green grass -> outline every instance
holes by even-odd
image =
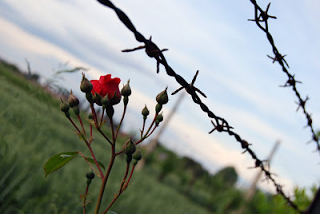
[[[1,175],[0,182],[0,213],[82,213],[82,205],[79,195],[84,192],[86,180],[85,175],[89,168],[82,159],[77,158],[61,169],[45,178],[43,167],[47,159],[54,154],[65,151],[80,151],[89,156],[89,152],[84,145],[72,131],[72,126],[59,109],[59,101],[49,95],[40,87],[27,81],[20,75],[14,72],[14,67],[9,67],[0,62],[0,92],[1,96],[0,107],[0,171]],[[119,213],[154,213],[208,213],[205,209],[194,203],[188,198],[166,185],[158,182],[152,174],[148,174],[148,170],[142,170],[134,173],[132,183],[127,190],[114,205],[113,210]],[[109,204],[118,188],[125,170],[123,158],[118,158],[112,171],[112,175],[108,183],[101,211]],[[99,161],[108,166],[109,157],[109,145],[97,133],[93,148]],[[98,177],[92,181],[89,198],[93,203],[89,204],[87,213],[92,213],[101,181]]]

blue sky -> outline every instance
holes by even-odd
[[[273,145],[278,139],[282,143],[271,164],[271,171],[276,173],[278,182],[285,185],[285,191],[290,192],[295,185],[306,186],[319,182],[319,154],[314,152],[315,144],[305,145],[311,137],[310,129],[304,128],[306,121],[302,112],[296,112],[296,98],[291,89],[279,87],[288,79],[279,66],[267,57],[273,53],[264,33],[252,22],[246,21],[254,16],[253,5],[248,1],[170,1],[124,0],[114,3],[128,15],[138,30],[146,37],[152,36],[154,42],[161,48],[169,48],[164,54],[172,68],[190,82],[196,71],[200,71],[195,85],[205,92],[208,98],[203,100],[215,114],[226,119],[244,139],[253,144],[252,148],[261,159],[266,158]],[[169,94],[179,87],[175,81],[166,75],[164,69],[160,67],[160,73],[156,75],[156,62],[146,56],[143,50],[130,53],[121,53],[122,49],[133,48],[139,46],[132,35],[118,19],[113,11],[94,1],[77,0],[63,1],[34,1],[30,0],[18,1],[1,0],[0,5],[0,56],[16,64],[21,68],[26,70],[26,58],[31,64],[32,69],[47,79],[60,64],[67,62],[69,66],[82,66],[88,68],[87,76],[91,79],[95,79],[104,74],[110,73],[121,78],[124,85],[129,78],[133,92],[125,125],[125,129],[131,132],[137,131],[141,125],[139,113],[146,103],[151,110],[155,104],[154,97],[168,85]],[[289,72],[295,75],[296,79],[303,82],[297,87],[303,97],[311,97],[306,106],[311,113],[316,130],[320,130],[320,96],[319,92],[320,68],[320,18],[318,14],[320,4],[317,0],[301,1],[272,1],[269,13],[279,19],[269,21],[269,29],[281,54],[287,54],[286,59],[290,66]],[[257,171],[246,169],[254,164],[249,155],[241,154],[242,150],[237,142],[226,134],[217,133],[207,134],[212,128],[210,120],[186,95],[178,111],[161,137],[163,144],[181,155],[187,155],[202,163],[209,171],[214,172],[225,165],[233,165],[244,180],[250,181],[255,175]],[[79,75],[65,75],[65,84],[68,89],[78,90]],[[163,111],[165,118],[178,96],[170,96],[170,102]],[[274,190],[272,185],[265,182],[258,184],[265,189]],[[269,2],[259,1],[264,9]]]

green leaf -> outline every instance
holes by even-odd
[[[95,161],[91,158],[87,158],[87,162],[88,161],[92,163],[95,164]],[[99,165],[99,166],[105,170],[105,167],[101,162],[97,161]]]
[[[45,177],[50,174],[56,171],[61,168],[65,165],[75,157],[77,156],[78,152],[63,152],[55,155],[50,158],[49,158],[44,167],[45,175]]]

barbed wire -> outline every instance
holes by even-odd
[[[257,4],[256,0],[250,0],[254,7],[255,12],[254,19],[249,19],[249,21],[254,21],[261,30],[266,33],[267,38],[269,42],[272,47],[272,52],[273,50],[274,57],[266,55],[273,60],[273,63],[277,61],[281,67],[283,72],[287,75],[288,79],[282,87],[291,87],[295,94],[298,99],[298,105],[297,112],[301,108],[307,120],[307,125],[310,129],[312,134],[312,138],[308,142],[314,141],[316,144],[318,152],[320,152],[320,147],[319,138],[316,133],[313,126],[313,122],[310,113],[306,109],[306,103],[309,99],[307,95],[304,100],[301,96],[297,88],[297,84],[302,82],[295,80],[295,75],[290,74],[288,70],[289,66],[287,62],[284,58],[286,55],[279,54],[280,53],[275,45],[274,40],[268,28],[268,19],[271,18],[276,19],[276,17],[268,14],[268,11],[270,7],[271,3],[268,4],[266,10],[262,10],[260,6]],[[264,24],[264,26],[261,25]]]
[[[141,49],[145,49],[146,54],[157,61],[157,73],[159,72],[160,68],[159,69],[160,64],[163,65],[166,71],[167,75],[175,78],[176,82],[182,86],[172,94],[175,94],[183,88],[191,95],[193,102],[199,105],[202,111],[206,113],[208,117],[212,119],[211,122],[214,127],[209,133],[209,134],[215,131],[221,132],[225,132],[232,136],[240,143],[241,147],[245,152],[249,153],[252,158],[255,162],[254,168],[260,168],[264,173],[266,180],[270,180],[276,188],[276,192],[282,196],[291,207],[299,213],[303,213],[293,201],[283,192],[282,185],[278,184],[274,178],[274,174],[265,166],[262,160],[258,158],[254,151],[250,147],[250,143],[240,137],[240,135],[230,129],[233,129],[224,118],[220,117],[216,115],[202,102],[200,98],[196,92],[200,93],[204,97],[204,93],[194,86],[195,81],[198,74],[198,71],[190,84],[181,76],[174,71],[168,64],[162,52],[168,49],[160,50],[156,44],[151,40],[153,38],[146,39],[141,33],[137,31],[133,24],[125,13],[120,9],[115,6],[111,1],[107,0],[97,0],[102,4],[114,10],[118,17],[127,28],[133,33],[135,37],[138,42],[144,43],[145,44],[136,48],[123,50],[123,52],[129,52]],[[276,59],[283,63],[283,60],[280,61],[281,55],[276,55]],[[257,17],[261,18],[257,14],[256,18]],[[291,82],[287,84],[291,84]]]

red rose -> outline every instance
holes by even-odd
[[[91,80],[90,82],[92,83],[93,87],[92,91],[91,91],[93,95],[96,93],[102,96],[103,98],[107,93],[108,95],[109,100],[111,100],[115,94],[114,100],[120,101],[121,97],[121,94],[119,88],[120,78],[114,77],[116,78],[111,78],[111,74],[106,74],[108,75],[102,76],[101,75],[99,80]]]

